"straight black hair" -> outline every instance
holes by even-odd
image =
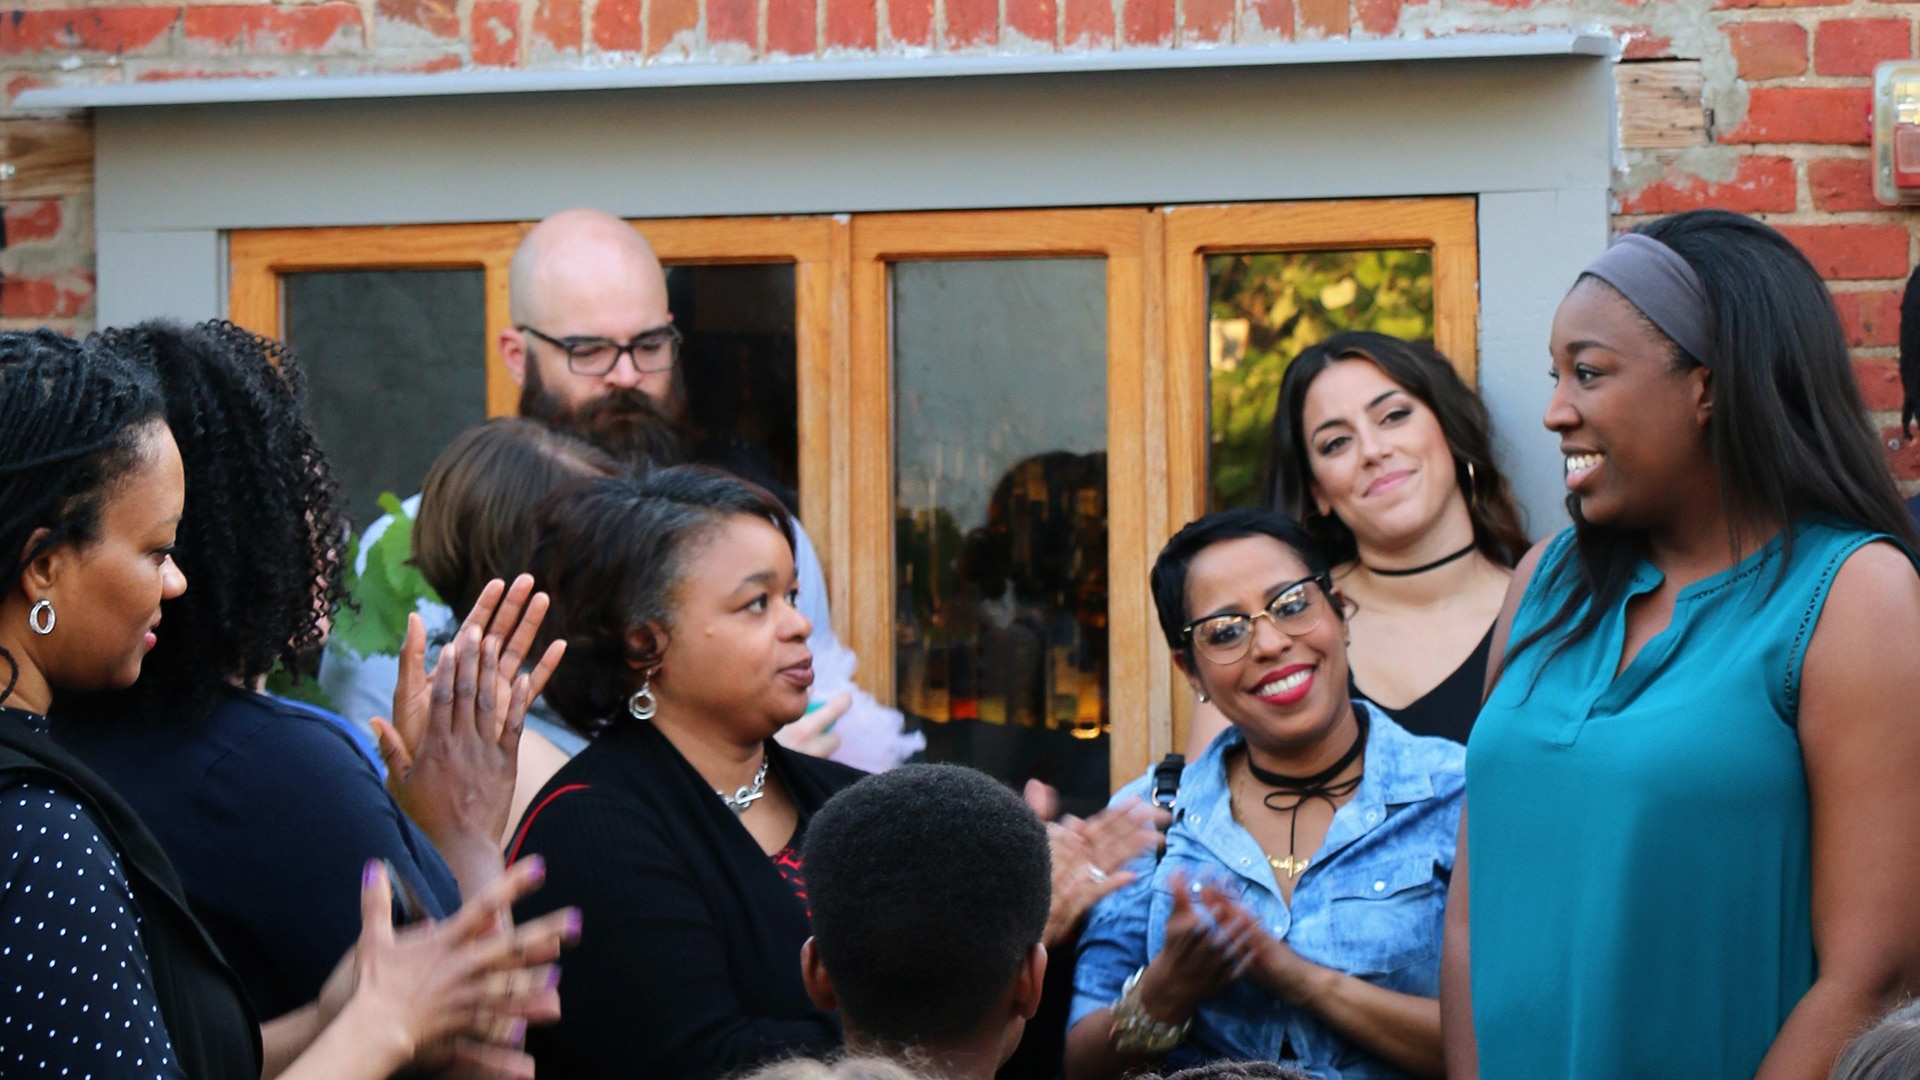
[[[1743,551],[1752,538],[1741,534],[1745,522],[1776,522],[1786,526],[1814,514],[1888,535],[1920,552],[1920,534],[1906,509],[1867,418],[1851,365],[1846,340],[1828,289],[1804,254],[1779,232],[1740,214],[1702,209],[1662,218],[1635,230],[1671,247],[1698,275],[1714,322],[1713,413],[1706,432],[1735,551]],[[1546,622],[1511,647],[1508,657],[1558,634],[1556,653],[1597,626],[1623,595],[1647,544],[1644,531],[1595,525],[1582,519],[1576,497],[1566,500],[1576,528],[1577,557],[1549,571],[1548,587],[1565,588],[1565,599]],[[1674,345],[1675,370],[1690,370],[1703,362]],[[1783,537],[1782,574],[1792,553],[1791,529]]]
[[[1312,475],[1304,419],[1305,402],[1313,382],[1336,361],[1366,360],[1434,413],[1453,458],[1455,482],[1467,503],[1476,546],[1487,559],[1512,568],[1529,548],[1521,512],[1493,456],[1491,419],[1482,400],[1462,381],[1446,357],[1430,346],[1366,330],[1337,333],[1303,351],[1289,364],[1282,381],[1266,451],[1265,472],[1269,504],[1303,522],[1336,566],[1358,559],[1356,540],[1350,528],[1335,515],[1319,515],[1311,490]]]
[[[1191,643],[1183,632],[1190,617],[1186,594],[1188,572],[1194,557],[1217,543],[1253,536],[1270,536],[1291,550],[1302,560],[1310,574],[1321,578],[1328,574],[1328,560],[1317,542],[1296,520],[1276,510],[1242,507],[1209,513],[1185,526],[1164,545],[1150,573],[1150,585],[1160,625],[1171,650],[1192,663]]]

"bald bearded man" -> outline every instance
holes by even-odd
[[[596,444],[619,459],[639,465],[673,463],[680,455],[677,425],[686,407],[678,358],[679,332],[673,325],[664,270],[650,244],[632,225],[604,211],[582,208],[561,211],[537,223],[517,248],[509,269],[509,324],[498,337],[503,364],[521,390],[520,414]],[[796,521],[796,561],[801,609],[814,625],[808,642],[815,655],[815,700],[832,702],[784,732],[782,742],[872,771],[890,768],[924,745],[923,736],[902,732],[902,716],[852,687],[854,657],[833,635],[822,568],[808,536]],[[321,679],[338,709],[364,728],[374,715],[387,715],[398,667],[392,657],[356,657],[337,649],[330,651]],[[543,742],[570,756],[585,744],[576,734],[529,712],[532,752],[523,752],[515,820],[524,800],[559,765]],[[450,633],[459,623],[447,608],[421,606],[430,632]],[[368,529],[360,548],[363,554],[389,523],[384,517]],[[417,494],[403,504],[409,514],[418,514]],[[844,690],[850,699],[844,715],[836,698]]]

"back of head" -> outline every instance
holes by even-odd
[[[1353,533],[1338,517],[1316,513],[1304,417],[1307,397],[1314,381],[1334,362],[1356,360],[1370,363],[1433,412],[1453,457],[1456,482],[1467,501],[1477,547],[1486,557],[1505,566],[1515,565],[1530,545],[1508,482],[1494,460],[1491,417],[1478,395],[1462,381],[1449,360],[1432,346],[1370,331],[1351,331],[1335,334],[1301,352],[1286,368],[1265,453],[1264,472],[1269,505],[1305,522],[1336,566],[1359,557]]]
[[[114,483],[137,463],[141,438],[149,425],[162,419],[161,399],[150,375],[107,352],[86,347],[62,334],[42,330],[0,332],[0,553],[0,596],[14,589],[24,569],[42,553],[61,544],[85,544],[97,539],[102,508]],[[0,703],[11,693],[18,671],[14,658],[0,651],[10,670],[0,688]]]
[[[1238,1061],[1222,1060],[1155,1077],[1143,1076],[1138,1080],[1312,1080],[1309,1074],[1269,1061]]]
[[[809,824],[803,852],[817,953],[833,983],[848,1029],[898,1048],[927,1046],[974,1036],[1008,992],[1026,957],[1043,936],[1050,901],[1051,871],[1046,831],[1030,808],[1013,792],[980,772],[952,765],[908,765],[862,780],[830,799]]]
[[[568,485],[618,473],[618,463],[597,448],[538,423],[503,416],[462,431],[436,459],[427,474],[412,535],[412,561],[440,597],[458,613],[469,610],[488,581],[497,578],[509,580],[527,569],[535,511],[543,499]]]
[[[305,384],[296,360],[279,343],[222,321],[186,327],[164,320],[98,333],[90,344],[150,371],[159,384],[184,467],[186,499],[174,557],[190,584],[187,592],[166,602],[158,642],[137,683],[115,701],[117,706],[201,710],[230,679],[248,683],[269,673],[275,665],[321,645],[324,617],[338,599],[346,526],[341,495],[305,411]]]
[[[1920,1075],[1920,1001],[1911,1001],[1884,1018],[1874,1027],[1851,1042],[1836,1063],[1831,1073],[1831,1080],[1912,1080]]]
[[[1713,375],[1713,416],[1708,435],[1722,490],[1733,520],[1788,520],[1818,512],[1895,536],[1914,547],[1920,543],[1872,429],[1854,376],[1844,334],[1828,288],[1802,252],[1775,229],[1745,216],[1717,210],[1683,212],[1648,224],[1637,230],[1676,251],[1698,276],[1714,323],[1718,357],[1688,357],[1675,348],[1680,364],[1708,363]]]
[[[744,1080],[917,1080],[917,1075],[892,1059],[880,1057],[848,1056],[836,1060],[824,1061],[807,1058],[794,1058],[768,1065],[745,1075]]]
[[[659,647],[649,628],[670,625],[674,593],[692,553],[734,515],[758,516],[771,522],[792,544],[792,522],[782,504],[765,490],[718,470],[697,465],[657,470],[644,478],[606,477],[564,489],[547,498],[536,511],[528,569],[552,600],[535,652],[557,637],[569,643],[543,696],[569,726],[588,735],[626,717],[625,703],[640,681],[639,671],[658,663]]]

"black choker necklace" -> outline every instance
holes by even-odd
[[[1365,709],[1355,705],[1356,734],[1353,744],[1337,761],[1325,769],[1306,777],[1296,777],[1264,770],[1255,763],[1250,748],[1246,755],[1248,771],[1256,781],[1276,789],[1263,796],[1263,804],[1273,811],[1289,813],[1289,852],[1284,860],[1267,855],[1269,864],[1276,870],[1285,871],[1291,880],[1308,868],[1309,861],[1296,855],[1297,811],[1309,800],[1320,799],[1334,807],[1334,801],[1355,791],[1364,778],[1364,771],[1342,781],[1335,779],[1363,755],[1368,733],[1368,719]],[[1277,806],[1274,799],[1282,799],[1293,795],[1293,803]]]
[[[1404,577],[1418,575],[1444,566],[1464,558],[1476,550],[1477,543],[1470,543],[1461,549],[1424,565],[1405,569],[1385,569],[1362,563],[1368,570],[1376,575],[1388,577]]]

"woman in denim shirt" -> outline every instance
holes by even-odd
[[[1220,1059],[1282,1061],[1329,1080],[1442,1075],[1438,990],[1442,921],[1462,801],[1464,748],[1445,739],[1411,736],[1380,711],[1348,695],[1344,598],[1332,587],[1323,555],[1295,522],[1275,511],[1241,509],[1212,514],[1187,526],[1162,550],[1151,577],[1160,620],[1181,671],[1233,724],[1184,772],[1163,858],[1132,867],[1138,876],[1095,907],[1081,941],[1066,1058],[1070,1080],[1108,1080],[1156,1062],[1163,1071]],[[1123,788],[1116,801],[1145,795],[1148,779]]]

